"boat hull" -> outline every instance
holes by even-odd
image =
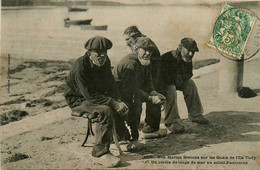
[[[64,21],[66,25],[90,25],[92,21],[92,19],[87,19],[89,20],[66,20]]]
[[[73,7],[69,7],[68,10],[70,12],[79,12],[86,11],[89,9],[85,8],[79,8]]]
[[[108,26],[106,25],[95,26],[91,25],[82,25],[81,28],[83,30],[107,30]]]

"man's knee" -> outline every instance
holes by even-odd
[[[106,115],[108,117],[112,117],[113,113],[113,111],[111,107],[104,105],[100,105],[102,106],[99,106],[102,113]]]
[[[195,82],[191,79],[190,79],[186,81],[188,85],[192,86],[196,86]]]
[[[186,81],[183,85],[183,95],[185,96],[198,95],[198,92],[197,87],[194,81],[190,79],[191,80]]]
[[[183,90],[196,90],[197,88],[195,82],[191,79],[188,80],[183,83]]]
[[[176,86],[174,85],[170,85],[166,87],[166,97],[168,101],[171,101],[176,99],[177,97]]]
[[[97,108],[93,111],[96,112],[97,112],[99,116],[97,117],[99,117],[99,121],[100,123],[111,122],[113,117],[113,112],[112,108],[108,107],[110,106],[103,105],[99,105],[101,106],[97,106]]]

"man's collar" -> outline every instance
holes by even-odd
[[[182,59],[180,51],[178,49],[176,50],[172,50],[171,53],[173,57],[174,58],[178,61],[181,61]]]

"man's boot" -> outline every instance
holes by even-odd
[[[171,124],[167,125],[166,126],[170,134],[171,133],[183,133],[185,131],[185,127],[181,122],[181,120],[177,120]]]
[[[200,124],[207,124],[210,122],[202,115],[198,115],[200,116],[193,117],[189,116],[189,119],[193,122]]]
[[[105,154],[100,157],[93,157],[92,155],[92,160],[95,162],[100,164],[108,168],[114,167],[118,165],[120,162],[120,158],[119,158],[115,156],[111,153],[107,153],[109,154]]]

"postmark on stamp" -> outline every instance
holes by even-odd
[[[207,43],[208,46],[212,48],[216,49],[220,52],[228,55],[231,56],[231,59],[240,60],[244,54],[244,51],[248,40],[255,23],[257,18],[256,16],[246,11],[242,10],[238,8],[234,8],[225,3],[223,4],[222,5],[221,12],[215,23],[214,27],[208,42]]]

